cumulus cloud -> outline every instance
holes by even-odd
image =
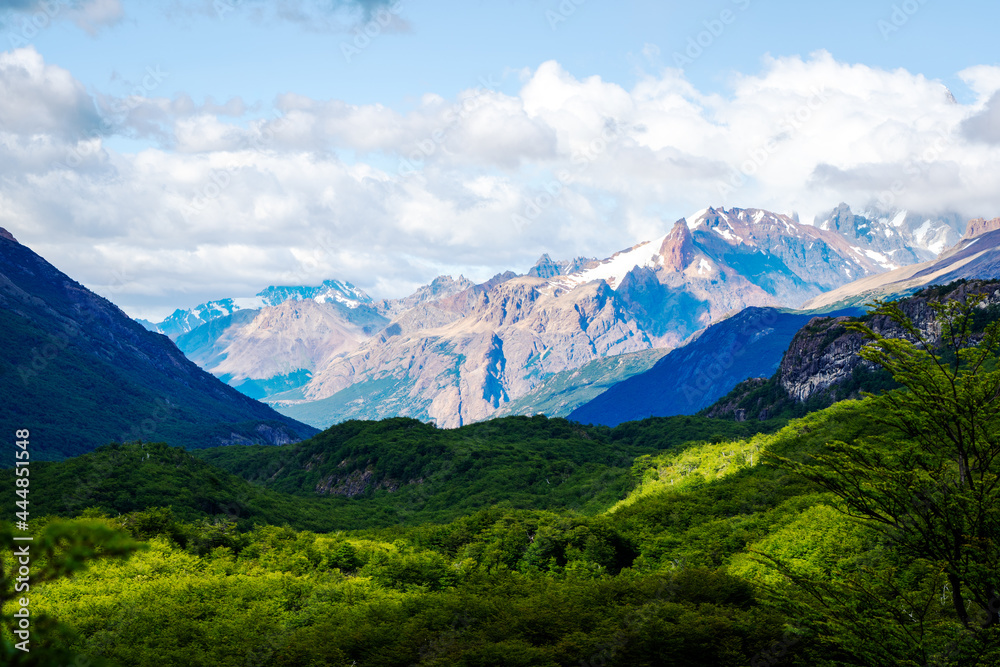
[[[46,64],[41,56],[31,47],[8,52],[0,52],[0,130],[20,135],[43,134],[61,136],[78,136],[99,125],[100,121],[93,99],[88,95],[84,87],[66,70],[56,66]]]
[[[486,86],[465,91],[451,100],[429,94],[405,112],[374,104],[361,106],[285,93],[270,110],[250,108],[236,97],[223,103],[141,93],[122,99],[89,96],[72,76],[27,49],[0,56],[0,223],[75,277],[102,290],[134,313],[152,305],[166,309],[222,296],[251,294],[268,284],[313,283],[332,277],[346,279],[381,296],[395,296],[444,272],[484,278],[507,268],[525,270],[539,254],[602,256],[666,232],[676,218],[708,205],[751,206],[798,213],[804,221],[844,200],[857,208],[874,203],[924,212],[993,217],[1000,213],[994,186],[1000,163],[996,119],[1000,81],[996,68],[971,68],[961,74],[977,99],[960,104],[941,83],[903,70],[887,70],[838,62],[828,54],[767,60],[759,74],[736,76],[727,94],[705,94],[673,68],[645,78],[629,89],[597,77],[576,78],[554,61],[528,72],[517,95]],[[85,131],[96,121],[96,107],[116,118],[111,131],[155,140],[154,148],[121,154]]]
[[[965,120],[962,126],[964,135],[971,140],[994,144],[1000,144],[1000,91],[992,95],[981,111]]]

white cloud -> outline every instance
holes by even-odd
[[[57,66],[45,64],[41,55],[31,47],[0,53],[0,130],[23,135],[45,134],[65,137],[81,134],[97,126],[99,121],[94,103],[83,86],[68,71]]]
[[[977,94],[980,102],[984,102],[1000,89],[1000,66],[977,65],[966,69],[958,73],[959,77]]]
[[[100,98],[101,109],[124,109],[115,131],[155,139],[160,146],[133,154],[116,152],[86,133],[98,121],[94,102],[72,76],[29,49],[0,55],[0,224],[79,280],[105,289],[127,308],[189,305],[205,298],[249,294],[270,283],[313,282],[337,276],[376,292],[425,282],[442,270],[482,279],[507,268],[525,270],[543,250],[560,257],[604,255],[665,232],[677,217],[708,205],[753,206],[799,212],[804,220],[842,200],[859,208],[889,193],[893,206],[974,217],[1000,215],[995,183],[1000,166],[995,122],[1000,76],[995,68],[971,68],[960,74],[978,96],[973,104],[958,104],[941,83],[903,70],[890,71],[838,62],[828,54],[766,60],[761,73],[734,77],[727,95],[704,94],[673,68],[643,79],[631,90],[596,77],[577,79],[551,61],[528,73],[518,95],[477,88],[450,100],[428,94],[410,111],[283,94],[275,103],[281,118],[263,119],[236,97],[223,104],[138,94],[127,101]]]

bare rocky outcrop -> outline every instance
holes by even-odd
[[[684,271],[693,261],[696,254],[692,234],[685,220],[678,220],[660,246],[659,254],[663,259],[663,266],[665,270],[677,273]]]
[[[965,234],[963,238],[967,239],[976,237],[984,234],[988,232],[1000,230],[1000,218],[996,218],[988,220],[981,217],[969,220]]]
[[[228,343],[221,353],[221,360],[208,369],[216,374],[229,376],[234,383],[247,378],[268,378],[304,369],[311,370],[328,362],[329,358],[355,350],[361,342],[368,338],[363,325],[350,322],[335,304],[307,300],[287,300],[279,305],[261,309],[250,323],[232,328],[220,340]]]
[[[857,356],[866,341],[862,335],[848,330],[845,325],[855,318],[846,317],[831,318],[814,318],[794,338],[782,361],[778,371],[780,384],[795,401],[804,402],[815,394],[847,379],[857,365],[869,363]]]
[[[858,355],[867,341],[861,333],[848,330],[846,325],[856,318],[838,317],[834,318],[813,318],[794,338],[781,363],[778,373],[780,385],[796,401],[803,402],[833,386],[847,381],[858,366],[874,370],[875,366]],[[940,325],[930,304],[941,297],[932,290],[901,301],[900,307],[933,346],[939,343],[941,334]],[[947,299],[955,299],[964,302],[972,294],[985,296],[984,306],[1000,305],[1000,283],[975,281],[960,285],[947,294]],[[905,331],[885,316],[876,316],[866,323],[875,332],[887,337],[906,337]]]
[[[338,360],[316,374],[306,389],[306,397],[312,400],[324,399],[360,381],[397,381],[397,395],[409,397],[396,403],[407,415],[431,419],[445,428],[484,419],[513,396],[528,394],[546,376],[570,368],[576,368],[596,358],[651,348],[652,342],[624,312],[622,301],[606,283],[598,281],[561,294],[547,291],[544,279],[522,277],[502,281],[488,291],[469,296],[474,301],[470,314],[442,327],[405,331],[400,328],[395,336],[380,335],[364,343],[356,352]]]
[[[387,490],[391,492],[397,491],[401,484],[398,480],[388,478],[380,480],[375,480],[375,467],[369,463],[363,469],[359,468],[340,474],[331,474],[319,480],[315,487],[316,493],[322,495],[338,495],[352,498],[362,494],[369,490]],[[345,467],[343,463],[337,467]]]

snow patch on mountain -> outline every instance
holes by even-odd
[[[564,276],[557,277],[550,281],[551,284],[571,289],[575,287],[592,281],[603,280],[614,290],[618,287],[625,275],[637,267],[644,268],[654,268],[659,265],[660,260],[659,249],[666,238],[666,234],[654,240],[640,243],[628,249],[616,253],[609,258],[592,267]]]
[[[363,305],[370,305],[374,302],[364,291],[347,282],[335,280],[328,280],[317,286],[271,286],[256,295],[263,299],[265,305],[275,306],[290,300],[300,300],[311,299],[320,303],[339,303],[349,308],[357,308]]]
[[[167,335],[174,339],[202,325],[217,319],[230,316],[240,310],[260,310],[266,307],[274,307],[290,300],[312,300],[318,303],[334,303],[350,309],[373,305],[372,299],[362,290],[349,283],[336,280],[328,280],[317,286],[270,286],[252,297],[242,297],[228,298],[207,302],[190,309],[178,309],[161,322],[144,324],[149,329]]]

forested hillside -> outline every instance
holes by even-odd
[[[316,429],[288,418],[232,389],[192,363],[164,336],[146,330],[109,301],[83,287],[4,231],[0,236],[0,403],[0,430],[7,434],[34,424],[37,460],[57,460],[80,455],[112,440],[160,440],[192,448],[235,443],[290,443],[316,433]],[[0,454],[1,465],[12,465],[13,451],[5,447]]]
[[[902,386],[881,396],[842,401],[769,432],[753,433],[761,424],[684,417],[628,423],[615,429],[587,428],[562,420],[510,418],[445,432],[408,420],[347,423],[294,446],[208,449],[196,459],[177,449],[139,444],[109,447],[72,461],[38,466],[32,484],[68,489],[107,456],[118,456],[114,486],[95,485],[72,520],[34,519],[40,543],[56,545],[41,566],[52,578],[33,595],[33,611],[62,623],[39,633],[38,651],[11,664],[45,664],[43,656],[87,655],[92,664],[129,665],[820,665],[994,665],[1000,658],[1000,594],[995,577],[1000,547],[1000,412],[1000,322],[980,326],[982,297],[967,292],[963,303],[931,304],[937,323],[931,338],[896,305],[883,305],[877,315],[895,323],[899,335],[885,338],[866,320],[851,325],[870,342],[860,353]],[[306,511],[318,522],[329,509],[346,528],[303,528]],[[93,558],[88,568],[67,579],[59,568]],[[57,501],[38,495],[46,514],[61,512]],[[548,493],[560,471],[565,492]],[[394,508],[393,522],[370,520]]]

